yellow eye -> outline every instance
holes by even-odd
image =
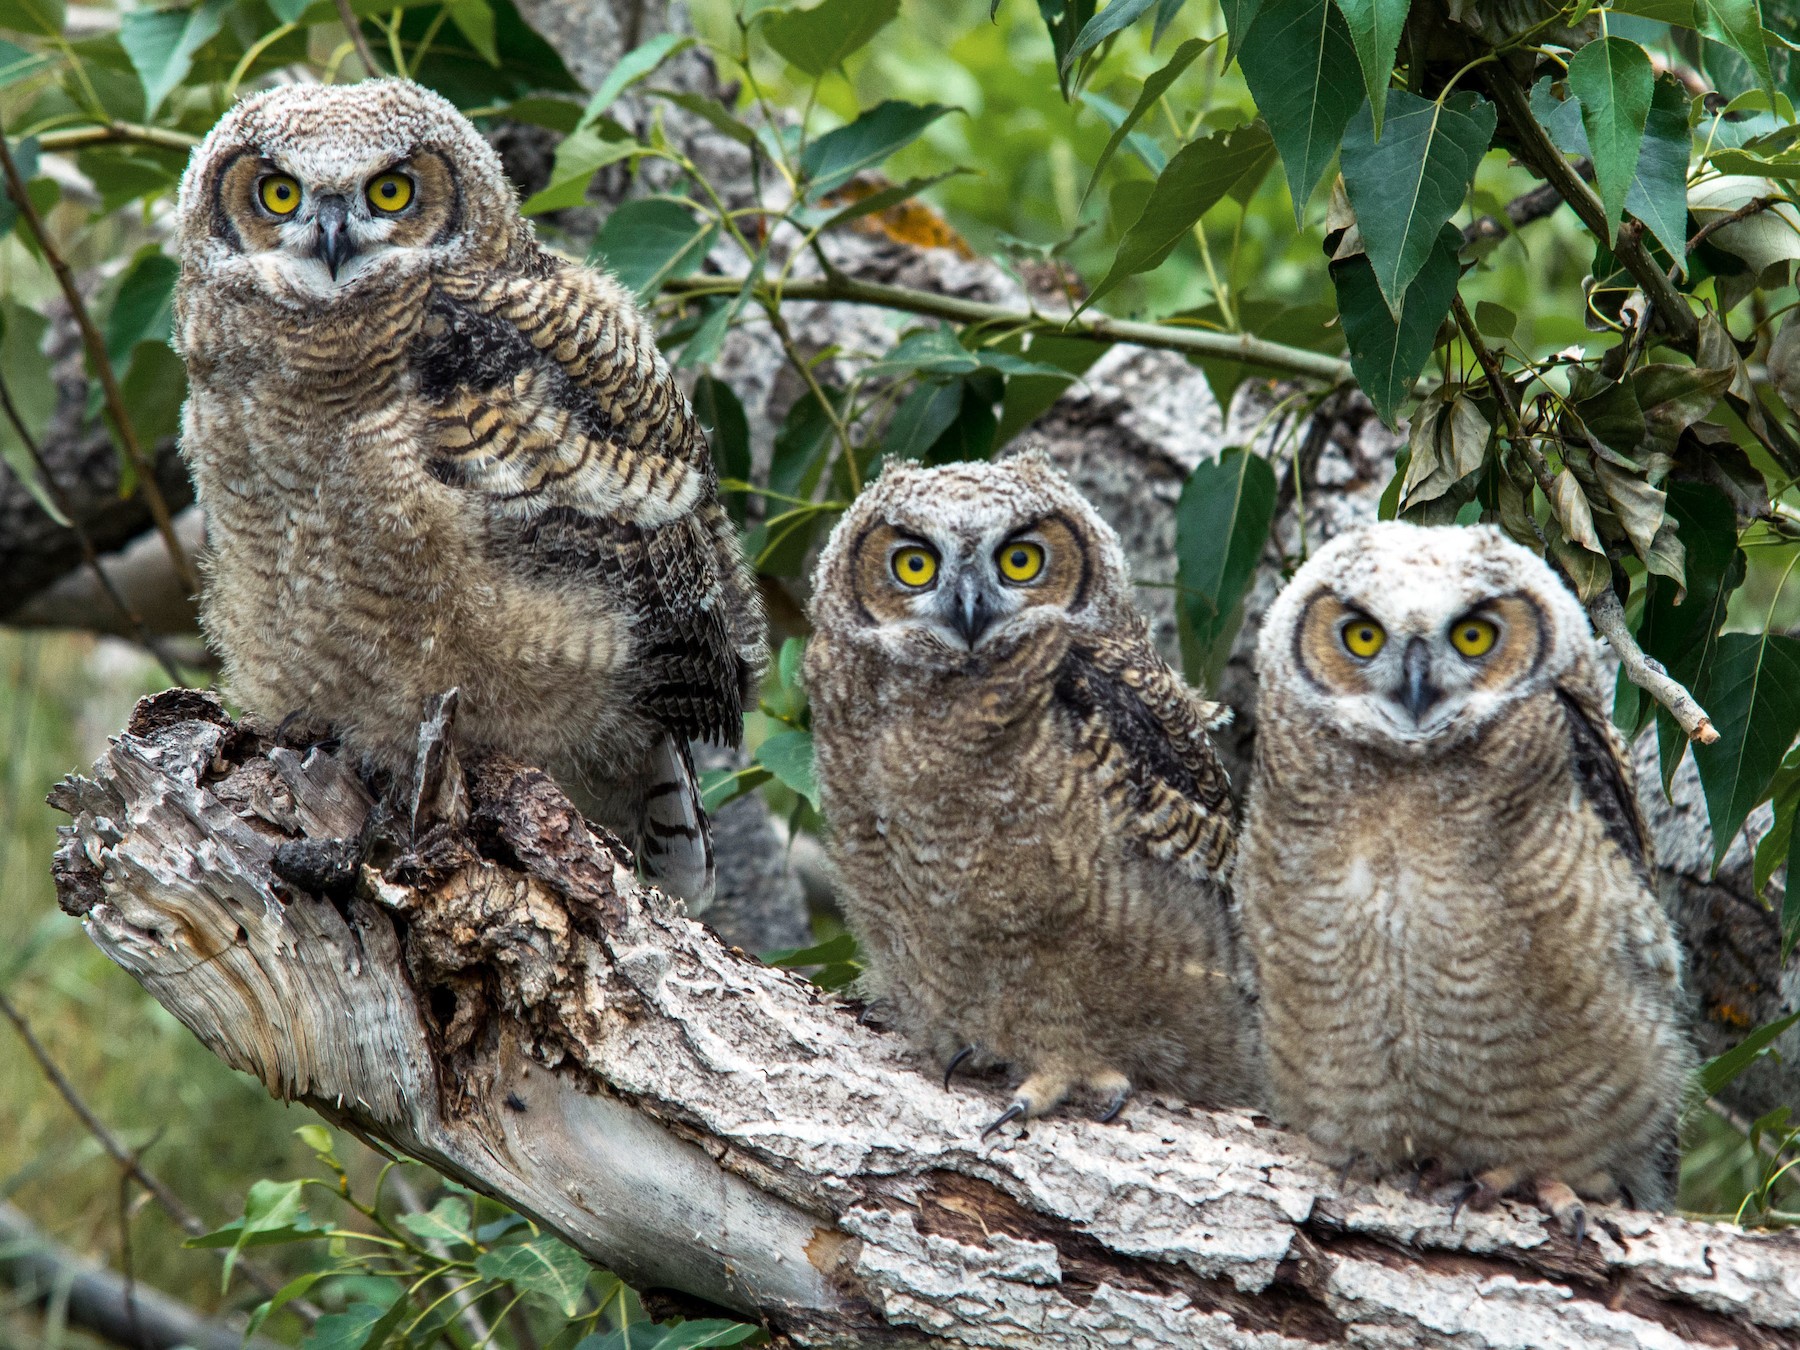
[[[297,181],[290,176],[282,174],[271,174],[261,180],[258,189],[259,198],[265,209],[277,216],[288,216],[296,210],[301,200],[301,189]]]
[[[1007,580],[1017,583],[1025,583],[1033,580],[1041,573],[1045,564],[1045,551],[1039,544],[1028,542],[1013,542],[1003,546],[996,556],[1001,573]]]
[[[414,184],[411,178],[399,172],[388,172],[378,176],[370,182],[367,191],[369,201],[377,209],[388,212],[396,212],[402,210],[410,204],[414,195]]]
[[[895,577],[908,587],[922,588],[930,584],[936,575],[938,565],[936,557],[927,549],[915,546],[900,549],[893,557],[892,566]]]
[[[1359,618],[1347,623],[1342,632],[1342,640],[1346,648],[1352,655],[1365,660],[1373,658],[1385,646],[1386,634],[1381,625],[1371,619]]]
[[[1456,624],[1451,631],[1452,644],[1464,657],[1477,658],[1490,652],[1497,640],[1498,632],[1496,625],[1486,620],[1478,619],[1465,619]]]

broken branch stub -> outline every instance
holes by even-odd
[[[225,1060],[291,1098],[508,1203],[639,1286],[666,1288],[757,1318],[801,1345],[1147,1346],[1296,1347],[1339,1342],[1429,1346],[1787,1346],[1800,1334],[1800,1235],[1762,1235],[1621,1210],[1596,1210],[1598,1233],[1578,1249],[1536,1211],[1507,1205],[1455,1222],[1442,1203],[1336,1179],[1291,1135],[1248,1112],[1211,1113],[1140,1099],[1115,1126],[1060,1116],[982,1143],[977,1134],[1002,1098],[998,1083],[944,1091],[895,1037],[864,1025],[852,1004],[728,949],[675,903],[637,881],[622,853],[585,823],[546,774],[502,759],[466,764],[467,826],[436,822],[417,847],[324,899],[277,877],[270,867],[280,845],[358,834],[373,802],[348,765],[317,749],[303,757],[230,720],[211,697],[180,691],[145,701],[89,777],[66,779],[51,800],[73,817],[54,865],[61,899],[98,944]]]

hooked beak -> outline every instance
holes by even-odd
[[[341,195],[327,195],[319,199],[316,210],[316,221],[318,232],[314,253],[326,263],[331,276],[335,281],[344,262],[354,254],[355,246],[347,231],[349,204]]]
[[[964,640],[969,649],[973,650],[982,635],[990,625],[993,615],[978,576],[971,572],[961,578],[954,594],[954,608],[951,618],[952,624]]]
[[[1410,639],[1404,653],[1402,667],[1404,683],[1401,695],[1401,702],[1411,715],[1416,725],[1421,722],[1425,714],[1442,696],[1442,691],[1430,681],[1430,651],[1424,639],[1415,637]]]

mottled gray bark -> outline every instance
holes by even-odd
[[[224,1060],[291,1098],[514,1205],[639,1286],[670,1288],[740,1312],[805,1346],[1230,1347],[1295,1350],[1324,1343],[1433,1347],[1792,1345],[1800,1330],[1800,1239],[1602,1208],[1579,1249],[1536,1209],[1508,1204],[1455,1220],[1441,1201],[1359,1183],[1344,1190],[1298,1139],[1256,1116],[1140,1099],[1115,1126],[1063,1114],[984,1140],[979,1132],[1003,1102],[999,1085],[972,1082],[948,1093],[896,1038],[862,1024],[851,1005],[737,954],[635,877],[539,771],[497,760],[471,765],[465,791],[449,756],[413,836],[321,897],[294,881],[296,843],[355,832],[371,805],[358,777],[332,756],[281,751],[201,695],[173,693],[146,701],[89,777],[66,780],[52,800],[73,817],[55,864],[61,902],[97,943]],[[424,752],[442,747],[440,722],[424,728]]]

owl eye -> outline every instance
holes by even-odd
[[[293,177],[283,174],[271,174],[262,179],[258,187],[258,197],[263,207],[275,216],[289,216],[296,210],[301,200],[301,187]]]
[[[1494,623],[1480,619],[1465,619],[1456,624],[1451,631],[1451,642],[1458,652],[1469,658],[1479,658],[1492,650],[1498,638],[1498,629]]]
[[[1022,584],[1034,580],[1043,570],[1045,563],[1045,550],[1039,544],[1028,542],[1013,542],[1003,546],[996,555],[999,568],[1003,576],[1009,581]]]
[[[407,175],[397,172],[388,172],[378,176],[370,182],[367,191],[368,201],[379,210],[390,213],[402,210],[412,202],[415,190],[413,180]]]
[[[1385,646],[1386,636],[1383,626],[1371,619],[1357,617],[1344,626],[1341,636],[1344,646],[1352,655],[1364,660],[1372,659]]]
[[[893,556],[892,569],[895,576],[901,583],[911,588],[919,589],[929,585],[935,577],[939,565],[934,554],[926,548],[914,546],[900,549]]]

